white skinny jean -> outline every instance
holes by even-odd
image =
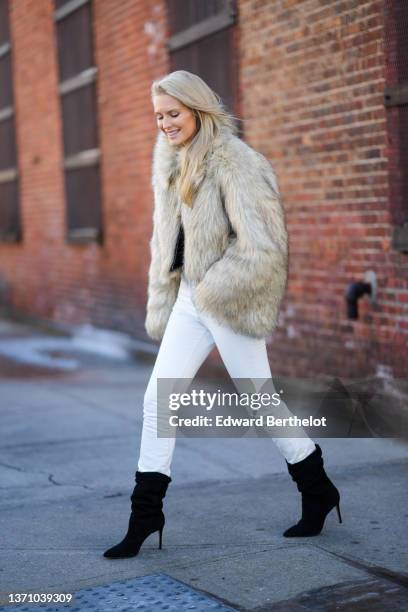
[[[182,276],[177,298],[169,318],[150,379],[145,392],[143,408],[143,423],[138,470],[142,472],[147,471],[156,471],[170,476],[176,437],[157,437],[157,378],[192,379],[215,345],[231,378],[249,378],[271,380],[271,372],[268,359],[265,339],[260,339],[237,333],[229,327],[221,325],[212,317],[197,310],[191,298],[191,287]],[[298,437],[292,438],[286,437],[272,438],[281,453],[289,463],[295,463],[302,460],[315,450],[315,445],[302,428],[296,428]],[[280,406],[281,414],[283,405],[287,416],[293,416],[281,400]]]

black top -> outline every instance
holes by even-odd
[[[173,271],[178,268],[183,266],[184,258],[184,230],[181,222],[179,233],[176,244],[175,250],[175,254],[172,265],[169,271]]]

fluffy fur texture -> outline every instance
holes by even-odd
[[[279,307],[287,286],[288,254],[288,242],[284,211],[280,201],[275,173],[269,161],[228,129],[222,128],[213,143],[196,178],[197,194],[192,208],[182,203],[173,185],[178,168],[178,150],[172,147],[163,133],[159,132],[153,153],[152,180],[154,195],[153,234],[150,241],[151,261],[149,272],[147,312],[145,327],[149,337],[161,340],[177,295],[181,274],[180,268],[169,273],[172,262],[181,219],[185,233],[184,258],[184,272],[188,281],[194,284],[193,300],[197,309],[236,331],[254,337],[263,338],[271,334],[277,323]]]

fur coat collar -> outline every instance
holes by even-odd
[[[179,168],[179,149],[170,145],[164,133],[159,132],[153,151],[152,170],[152,183],[154,195],[153,230],[150,242],[151,260],[148,276],[148,295],[145,328],[150,337],[158,340],[162,338],[177,295],[182,269],[172,269],[181,222],[184,230],[184,276],[193,286],[193,301],[198,310],[215,318],[220,324],[228,326],[238,333],[260,338],[268,336],[277,325],[278,311],[286,289],[288,261],[288,244],[284,211],[281,204],[275,174],[270,162],[227,128],[221,128],[194,179],[197,192],[192,208],[185,206],[176,192],[173,181]]]

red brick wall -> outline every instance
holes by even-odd
[[[164,5],[160,3],[100,0],[93,3],[95,58],[98,69],[98,97],[104,227],[106,238],[104,245],[70,245],[65,242],[65,209],[62,164],[61,122],[58,92],[58,71],[52,1],[48,0],[12,0],[11,7],[11,32],[23,231],[24,239],[20,244],[0,244],[0,275],[11,287],[13,305],[25,312],[61,322],[94,324],[115,329],[124,329],[136,335],[143,333],[152,203],[150,180],[150,158],[156,130],[150,98],[150,82],[168,71],[168,59],[164,49],[167,25]]]
[[[269,343],[272,371],[305,377],[321,372],[343,376],[371,375],[386,367],[396,376],[403,376],[408,326],[408,256],[392,251],[386,118],[383,100],[385,77],[383,1],[374,0],[283,0],[279,2],[238,0],[237,58],[240,68],[240,93],[246,140],[273,161],[278,174],[290,233],[290,272],[288,290],[281,312],[281,324]],[[156,131],[150,101],[150,81],[169,70],[165,44],[167,30],[164,2],[148,2],[95,0],[94,7],[96,61],[98,66],[98,96],[105,239],[105,245],[74,246],[64,243],[64,206],[61,133],[52,2],[45,0],[13,0],[11,18],[15,97],[24,240],[21,245],[0,244],[0,277],[10,282],[14,305],[26,312],[69,323],[89,322],[143,336],[151,216],[150,159]],[[378,305],[372,306],[365,297],[359,302],[359,321],[347,320],[344,293],[350,281],[361,280],[366,270],[375,270],[379,284]]]
[[[271,365],[286,373],[308,376],[321,372],[336,375],[353,376],[375,374],[380,365],[390,366],[395,376],[405,376],[408,323],[408,255],[394,252],[390,246],[392,227],[389,211],[386,116],[383,101],[385,82],[385,62],[383,46],[383,1],[323,0],[269,2],[240,0],[241,43],[241,82],[247,141],[273,161],[277,171],[287,215],[290,237],[290,273],[288,291],[281,315],[282,325],[271,341]],[[365,297],[359,301],[360,318],[356,321],[347,320],[344,298],[345,289],[351,281],[362,280],[367,269],[376,271],[379,288],[377,305],[372,306]]]

